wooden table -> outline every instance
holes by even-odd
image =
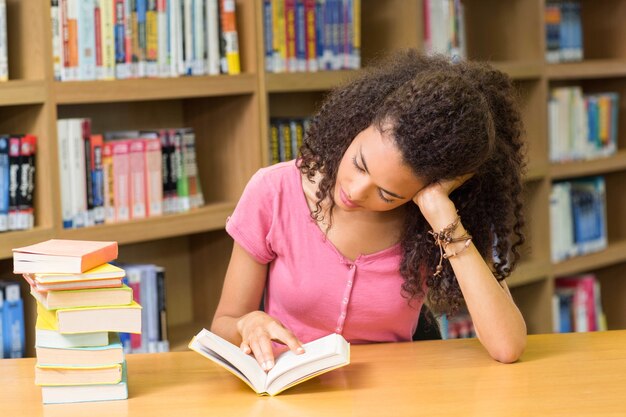
[[[476,339],[352,346],[352,363],[348,366],[306,382],[275,397],[260,397],[235,377],[194,352],[158,354],[137,354],[128,356],[130,398],[126,401],[42,406],[40,389],[34,385],[34,358],[0,361],[0,416],[5,417],[29,416],[64,417],[181,416],[186,417],[203,416],[472,416],[626,416],[626,330],[597,333],[538,335],[529,337],[526,352],[518,363],[505,365],[492,361]]]

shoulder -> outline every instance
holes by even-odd
[[[247,187],[269,187],[274,191],[286,191],[292,188],[295,181],[299,176],[299,170],[295,163],[295,160],[288,161],[279,163],[259,169],[252,177]]]

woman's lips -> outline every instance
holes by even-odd
[[[345,205],[350,208],[356,208],[360,207],[360,206],[350,200],[341,188],[340,190],[340,197],[342,201],[344,204]]]

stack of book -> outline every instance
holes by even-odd
[[[44,403],[59,403],[126,399],[128,395],[125,358],[118,332],[141,333],[141,307],[133,299],[132,290],[123,284],[124,270],[107,263],[117,258],[118,249],[116,242],[81,241],[52,239],[44,242],[13,250],[14,272],[23,275],[31,287],[31,294],[37,301],[36,346],[37,364],[35,370],[35,384],[42,386],[42,398]]]

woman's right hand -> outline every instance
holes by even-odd
[[[264,312],[260,311],[254,311],[241,317],[237,322],[237,328],[242,338],[242,342],[240,347],[244,353],[248,354],[252,353],[262,368],[267,372],[274,366],[274,356],[272,346],[272,340],[287,345],[294,353],[298,354],[305,353],[301,343],[294,335],[291,331],[284,327],[281,323]]]

